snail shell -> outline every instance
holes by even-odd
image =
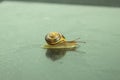
[[[64,36],[60,33],[56,32],[51,32],[49,33],[45,36],[45,38],[46,42],[50,45],[54,45],[62,43],[66,41]]]

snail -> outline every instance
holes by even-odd
[[[48,43],[42,47],[44,48],[48,48],[46,49],[55,48],[61,48],[59,49],[64,48],[68,49],[71,48],[76,48],[78,46],[78,42],[81,42],[76,40],[68,41],[67,41],[65,37],[64,38],[63,34],[56,32],[52,32],[48,33],[45,37],[45,41]],[[79,39],[79,38],[78,37],[78,39]]]

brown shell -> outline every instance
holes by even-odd
[[[50,45],[56,45],[57,44],[65,41],[65,37],[60,33],[56,32],[51,32],[49,33],[45,36],[45,38],[46,42]]]

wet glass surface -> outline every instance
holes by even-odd
[[[120,30],[120,8],[96,7],[89,6],[71,5],[54,4],[34,3],[12,2],[3,1],[0,5],[0,80],[120,80]],[[45,44],[44,36],[50,31],[55,31],[63,33],[67,40],[72,40],[80,37],[81,41],[85,41],[85,44],[80,44],[80,47],[75,50],[47,50],[40,47]]]

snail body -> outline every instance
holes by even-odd
[[[47,42],[46,46],[45,44],[43,48],[49,48],[47,49],[54,48],[70,48],[68,49],[73,48],[74,48],[78,46],[78,41],[74,40],[70,41],[67,41],[64,36],[60,33],[56,32],[52,32],[48,33],[45,37],[45,41]]]

